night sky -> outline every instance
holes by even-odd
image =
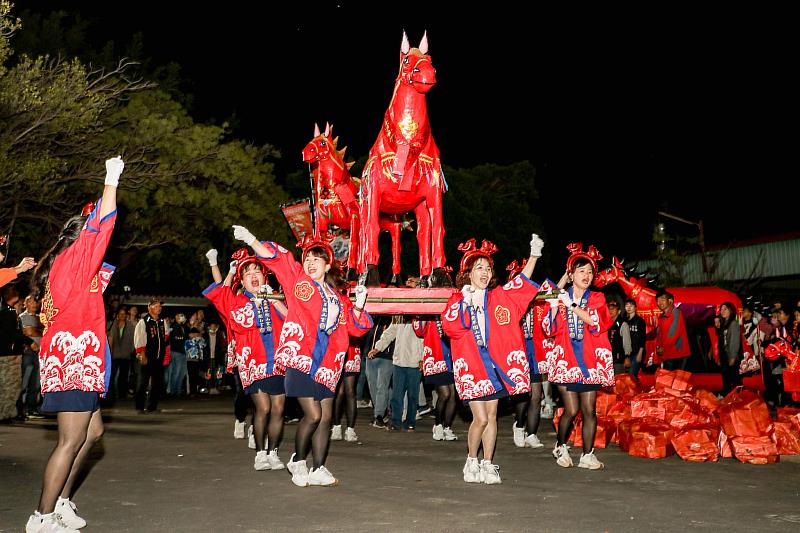
[[[426,28],[438,82],[427,96],[433,133],[446,165],[458,167],[529,160],[535,165],[548,246],[560,251],[572,239],[596,244],[605,255],[639,256],[652,252],[651,233],[660,209],[691,220],[705,220],[708,244],[724,244],[733,239],[775,235],[800,229],[796,211],[798,188],[791,131],[796,131],[796,42],[790,42],[786,13],[714,11],[668,4],[658,7],[551,12],[518,7],[516,3],[490,2],[501,7],[482,10],[375,7],[378,3],[328,2],[252,3],[236,2],[218,3],[211,9],[146,2],[17,2],[17,9],[69,9],[94,22],[92,40],[125,43],[136,30],[144,33],[145,53],[160,62],[175,61],[182,66],[185,90],[194,96],[192,112],[196,119],[222,121],[234,116],[237,136],[278,146],[284,155],[277,172],[301,170],[300,150],[312,135],[314,122],[332,121],[351,158],[365,155],[374,141],[394,83],[403,28],[415,47]],[[668,230],[688,237],[696,233],[693,227],[667,221]]]

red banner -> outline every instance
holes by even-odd
[[[281,209],[297,241],[300,242],[306,234],[313,234],[313,227],[310,203],[308,199],[306,199],[295,203],[282,205]]]

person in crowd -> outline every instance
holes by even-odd
[[[42,334],[42,326],[39,316],[39,303],[32,295],[28,295],[24,300],[25,311],[19,317],[23,335],[31,339],[33,343],[24,347],[22,358],[22,378],[20,392],[17,402],[18,417],[36,419],[43,418],[38,409],[38,403],[40,392],[38,349]]]
[[[106,161],[106,176],[102,197],[87,214],[70,218],[63,227],[56,242],[38,263],[31,282],[33,297],[41,302],[41,319],[44,330],[39,354],[41,383],[43,396],[42,411],[57,413],[58,441],[45,466],[42,490],[38,506],[26,524],[26,532],[73,530],[86,526],[86,521],[78,516],[72,493],[93,444],[99,440],[104,431],[98,399],[107,389],[110,372],[110,354],[106,337],[106,322],[102,291],[108,277],[100,277],[102,262],[115,224],[117,186],[124,167],[123,159],[116,157]]]
[[[297,398],[303,410],[303,417],[297,429],[295,439],[295,452],[287,466],[292,476],[292,482],[298,486],[334,486],[339,482],[325,466],[330,434],[334,397],[351,336],[362,337],[373,324],[370,315],[364,310],[367,288],[359,284],[355,290],[355,305],[341,293],[342,278],[334,259],[333,251],[328,240],[307,235],[301,244],[303,252],[302,263],[298,263],[289,251],[274,242],[259,243],[252,233],[242,226],[234,226],[234,236],[250,246],[276,276],[286,295],[288,312],[281,334],[276,357],[286,368],[285,389],[288,396]],[[312,454],[312,470],[308,470],[306,459],[310,450]]]
[[[129,314],[123,306],[117,310],[116,320],[112,322],[107,332],[111,352],[112,364],[110,386],[108,395],[110,399],[126,398],[128,390],[128,376],[130,372],[130,359],[135,355],[134,336],[135,324],[128,320]]]
[[[188,328],[186,322],[186,317],[184,313],[177,313],[174,320],[171,324],[169,343],[171,356],[167,376],[167,395],[180,396],[186,380],[188,370],[187,363],[187,358],[185,350],[185,342],[188,337]]]
[[[374,351],[375,344],[392,322],[392,317],[388,315],[377,315],[374,325],[364,337],[363,345],[367,353],[367,378],[373,406],[373,418],[372,426],[381,429],[387,429],[386,417],[389,406],[390,394],[390,384],[393,372],[393,366],[392,361],[395,342],[391,342],[382,351]]]
[[[204,359],[206,345],[205,340],[197,329],[193,327],[188,329],[188,336],[184,344],[184,350],[187,356],[187,370],[190,376],[190,387],[193,392],[204,394],[208,393],[207,384],[205,378]],[[191,381],[194,376],[194,383]]]
[[[18,266],[14,267],[4,268],[0,269],[0,288],[12,281],[16,280],[18,276],[36,266],[36,261],[31,257],[24,257]],[[5,256],[1,251],[0,254],[0,263],[4,262]]]
[[[391,404],[391,421],[389,429],[398,431],[404,429],[409,432],[415,432],[421,374],[420,369],[423,352],[423,344],[422,339],[418,338],[414,331],[411,318],[398,315],[377,341],[374,348],[370,352],[373,357],[388,347],[390,343],[394,342],[393,356],[393,373],[392,377],[393,389]],[[407,406],[405,421],[405,427],[402,420],[404,402]]]
[[[730,302],[726,302],[720,305],[720,310],[721,322],[720,327],[722,340],[719,360],[722,368],[723,386],[723,394],[725,395],[742,382],[739,373],[739,368],[742,357],[741,334],[740,325],[737,319],[736,306]]]
[[[139,311],[137,306],[131,306],[128,310],[128,318],[130,322],[137,325],[140,318],[139,315]]]
[[[218,394],[222,385],[222,381],[226,367],[227,342],[225,331],[220,328],[219,322],[212,320],[207,325],[206,332],[204,336],[205,345],[204,362],[206,366],[206,373],[208,384],[209,394]]]
[[[556,285],[561,289],[571,285],[555,299],[548,301],[549,309],[542,325],[546,335],[555,337],[555,347],[548,355],[551,381],[557,385],[564,405],[564,412],[558,424],[556,445],[553,454],[559,466],[568,467],[574,466],[566,444],[573,427],[573,422],[579,411],[582,415],[583,451],[578,466],[587,469],[601,469],[605,466],[597,458],[594,452],[594,445],[597,423],[596,412],[596,398],[598,389],[614,385],[614,372],[611,348],[606,332],[612,323],[603,292],[590,290],[597,268],[597,263],[602,257],[593,245],[584,253],[581,243],[572,243],[567,248],[570,252],[565,273]]]
[[[539,287],[529,279],[545,243],[534,233],[530,245],[530,256],[521,273],[501,288],[496,285],[492,256],[498,250],[495,245],[485,239],[478,249],[473,238],[458,247],[464,252],[456,282],[462,289],[451,296],[442,315],[442,329],[451,341],[455,385],[460,399],[468,404],[473,416],[468,432],[468,456],[463,469],[464,481],[468,483],[499,484],[501,480],[498,466],[492,462],[497,438],[497,408],[500,397],[530,393],[530,372],[520,322]],[[483,459],[479,464],[478,453],[483,448]]]
[[[278,470],[286,468],[278,454],[283,432],[285,397],[285,366],[276,358],[276,333],[281,331],[287,311],[284,304],[264,299],[264,295],[273,294],[273,289],[267,282],[268,267],[264,261],[242,248],[233,254],[230,271],[222,284],[215,281],[203,294],[213,303],[220,315],[226,317],[236,347],[235,362],[231,360],[227,366],[237,367],[244,393],[250,397],[255,407],[253,419],[253,432],[256,448],[254,470]],[[215,349],[221,356],[223,343],[218,323],[212,323],[209,328],[209,342],[213,339],[219,346]],[[214,271],[217,267],[217,252],[213,248],[206,255],[216,281],[218,276]],[[209,362],[212,354],[209,348]]]
[[[625,302],[625,322],[627,325],[629,333],[630,347],[625,349],[626,357],[630,360],[629,371],[631,375],[637,376],[644,363],[646,340],[646,325],[643,319],[637,313],[637,306],[635,300],[628,298]]]
[[[134,343],[137,356],[137,383],[135,397],[136,410],[141,414],[148,412],[156,412],[163,386],[164,366],[167,345],[166,336],[166,323],[160,316],[163,304],[159,298],[153,297],[148,304],[148,313],[138,322],[134,331]],[[150,385],[148,398],[148,384]]]
[[[742,305],[742,326],[744,338],[748,344],[751,351],[760,361],[763,352],[762,349],[763,335],[758,326],[761,316],[759,313],[755,312],[753,305],[749,302]]]
[[[612,322],[607,332],[609,343],[611,346],[615,374],[622,374],[626,372],[625,365],[625,355],[623,339],[621,330],[624,322],[624,318],[621,314],[618,302],[613,299],[607,301],[607,306]]]
[[[684,369],[691,354],[683,316],[679,308],[674,305],[674,296],[663,288],[656,293],[656,305],[662,313],[658,318],[656,338],[656,353],[662,362],[662,368],[669,370]]]
[[[17,312],[15,308],[20,301],[20,296],[14,284],[9,284],[0,288],[0,423],[11,423],[15,417],[19,417],[18,408],[18,399],[22,384],[22,368],[23,354],[25,350],[34,351],[38,350],[38,345],[30,338],[23,334]]]

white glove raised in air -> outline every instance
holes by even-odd
[[[236,268],[238,264],[238,261],[234,260],[229,263],[229,273],[231,273],[235,274],[236,272]]]
[[[469,306],[472,305],[472,295],[474,291],[473,287],[469,284],[465,284],[461,290],[465,304]]]
[[[568,308],[572,307],[573,301],[572,299],[567,292],[561,292],[558,297],[558,299]]]
[[[205,255],[207,258],[211,267],[216,266],[217,266],[218,252],[217,250],[212,248],[212,249],[208,250]]]
[[[106,170],[105,185],[117,187],[119,182],[119,178],[124,168],[124,163],[119,155],[113,158],[106,160],[105,164],[106,166]]]
[[[355,307],[359,309],[363,309],[366,302],[367,295],[368,291],[366,286],[362,285],[357,285],[354,290],[356,299],[355,300]]]
[[[256,237],[247,229],[243,226],[233,225],[234,233],[234,237],[238,240],[242,241],[249,245],[256,241]]]
[[[538,235],[534,233],[530,242],[530,255],[536,258],[541,257],[542,253],[542,249],[545,243]]]

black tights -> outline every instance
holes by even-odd
[[[521,396],[519,401],[515,404],[516,427],[521,427],[519,423],[525,419],[525,428],[527,435],[535,434],[538,430],[540,419],[540,411],[543,394],[543,387],[541,382],[531,383],[531,392],[530,396],[527,395]]]
[[[436,425],[442,425],[445,427],[450,428],[455,418],[457,403],[454,384],[440,385],[436,388],[437,395],[437,400],[435,414],[435,421]]]
[[[347,427],[351,428],[355,427],[357,411],[356,406],[356,386],[358,375],[346,375],[340,380],[335,400],[334,417],[334,425],[340,425],[344,413],[347,420]]]
[[[277,449],[282,438],[283,428],[283,415],[285,400],[285,395],[270,395],[264,392],[257,392],[250,395],[256,408],[253,417],[253,428],[257,451],[262,451],[266,449],[265,437],[268,437],[268,442],[270,445],[271,449]]]
[[[298,427],[295,442],[295,461],[305,460],[311,447],[313,464],[313,468],[318,468],[325,464],[329,442],[334,398],[329,398],[319,401],[309,397],[297,398],[304,413]]]
[[[559,422],[557,442],[558,445],[566,443],[571,433],[574,419],[580,409],[583,418],[582,425],[583,452],[587,454],[592,451],[595,438],[597,423],[595,407],[596,407],[596,391],[578,392],[568,391],[564,385],[558,386],[564,405],[564,413]]]

